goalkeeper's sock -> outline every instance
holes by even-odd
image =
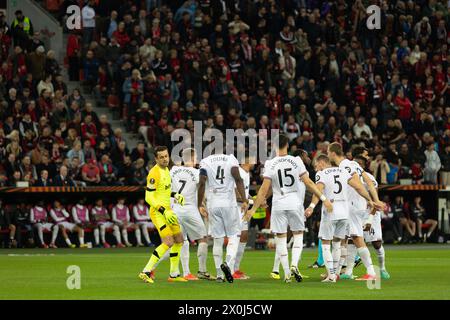
[[[184,240],[181,250],[181,262],[183,271],[183,275],[186,276],[190,274],[189,261],[189,242],[188,240]]]
[[[163,257],[165,253],[169,250],[169,245],[168,247],[165,243],[161,243],[161,245],[156,248],[150,258],[149,261],[145,267],[144,266],[143,272],[151,272],[159,261],[161,257]]]
[[[318,244],[318,257],[316,261],[319,266],[323,266],[324,265],[324,261],[322,249],[322,243],[321,239],[319,239]]]
[[[180,254],[183,243],[174,243],[170,250],[170,275],[171,277],[175,277],[180,275],[179,266],[180,258]]]
[[[198,257],[199,269],[200,272],[207,272],[207,266],[206,266],[208,250],[208,243],[206,242],[199,242],[198,246],[197,257]]]

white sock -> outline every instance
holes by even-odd
[[[347,248],[346,246],[342,246],[341,249],[341,253],[337,270],[336,269],[336,274],[340,276],[341,270],[346,261],[347,255]]]
[[[41,244],[44,244],[43,235],[43,230],[42,226],[38,225],[37,229],[38,233],[39,241],[40,239]]]
[[[105,240],[106,233],[106,229],[104,225],[101,225],[100,228],[100,234],[101,240],[103,244],[106,243],[106,238]],[[115,233],[115,230],[114,231]]]
[[[72,244],[69,238],[66,238],[65,240],[66,244],[70,246]]]
[[[188,240],[184,240],[182,248],[181,247],[180,258],[183,270],[183,276],[186,276],[192,272],[190,272],[189,263],[189,242]]]
[[[356,246],[353,244],[348,244],[347,246],[347,250],[346,269],[346,274],[352,277],[355,260],[356,255],[357,251]]]
[[[340,260],[341,254],[341,242],[339,241],[335,241],[337,242],[332,242],[332,252],[333,264],[333,268],[334,274],[338,274],[337,272]]]
[[[369,249],[366,247],[362,247],[357,249],[358,253],[361,258],[362,261],[367,270],[367,274],[371,275],[375,275],[374,267],[373,266],[371,257]]]
[[[147,244],[150,244],[151,242],[149,235],[148,229],[147,226],[143,225],[142,226],[142,232],[144,236],[144,238]]]
[[[206,262],[207,262],[208,247],[208,243],[206,242],[199,242],[198,246],[197,257],[198,257],[199,269],[200,272],[207,272]]]
[[[378,262],[380,269],[381,270],[385,270],[385,251],[383,246],[382,246],[378,249],[376,249],[377,259],[378,257]]]
[[[276,243],[276,251],[278,256],[279,256],[281,264],[283,268],[285,277],[286,278],[290,276],[289,262],[287,244],[287,238],[285,237],[276,237],[275,241]]]
[[[94,234],[95,244],[98,245],[99,245],[100,237],[98,228],[94,229]]]
[[[223,277],[223,273],[220,267],[220,266],[223,262],[223,248],[224,238],[216,238],[214,239],[213,250],[213,255],[217,276],[218,277]]]
[[[298,264],[300,260],[302,251],[303,249],[303,234],[296,234],[294,235],[293,236],[293,241],[291,263],[292,266],[298,267]]]
[[[137,242],[138,245],[142,245],[141,232],[139,226],[137,229],[136,227],[135,234],[135,235]]]
[[[51,243],[54,244],[57,238],[58,233],[59,229],[59,227],[58,226],[54,226],[52,232],[52,238]]]
[[[128,238],[128,233],[126,229],[124,229],[126,228],[122,229],[122,236],[123,238],[125,243],[127,244],[129,243]]]
[[[329,276],[331,276],[334,274],[333,265],[333,259],[331,251],[331,245],[322,243],[322,252],[325,265],[327,271]]]
[[[228,243],[226,249],[226,262],[231,271],[232,275],[233,274],[235,270],[234,265],[235,267],[236,256],[238,249],[240,239],[239,235],[234,235],[236,236],[230,236],[228,239]]]
[[[114,235],[116,239],[117,244],[123,243],[121,241],[121,237],[119,227],[116,225],[114,225],[113,230]]]
[[[79,237],[79,241],[80,245],[84,245],[84,237],[82,236],[83,237]]]
[[[235,266],[234,265],[235,270],[240,270],[240,264],[247,244],[247,242],[239,242],[237,253],[236,257]]]
[[[274,261],[273,272],[277,272],[279,273],[280,262],[280,258],[277,252],[275,254]]]

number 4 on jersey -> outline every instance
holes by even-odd
[[[220,165],[217,169],[216,180],[219,180],[222,185],[224,182],[224,168],[223,170],[221,166]]]

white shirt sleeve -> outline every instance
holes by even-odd
[[[266,178],[272,179],[272,170],[271,172],[270,167],[271,163],[270,160],[267,160],[265,163],[264,168],[263,177]]]
[[[138,212],[137,205],[133,206],[133,215],[136,221],[139,221],[140,219]]]
[[[234,167],[239,167],[239,163],[235,156],[231,154],[230,156],[229,154],[229,157],[228,161],[230,169]]]
[[[76,211],[76,207],[75,205],[72,209],[72,217],[75,223],[80,224],[78,223],[82,223],[81,222],[78,218]]]
[[[117,208],[113,207],[112,212],[112,218],[113,222],[121,224],[122,222],[117,219],[116,209]]]
[[[52,208],[50,211],[50,215],[52,219],[56,222],[59,222],[64,220],[65,219],[61,217],[57,217],[55,212]]]
[[[33,209],[30,209],[30,223],[36,223],[34,216],[34,212]]]

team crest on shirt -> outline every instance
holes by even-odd
[[[350,167],[345,167],[346,170],[350,173],[351,173],[351,171]]]
[[[149,182],[150,184],[154,184],[155,183],[155,179],[153,178],[151,178]]]

